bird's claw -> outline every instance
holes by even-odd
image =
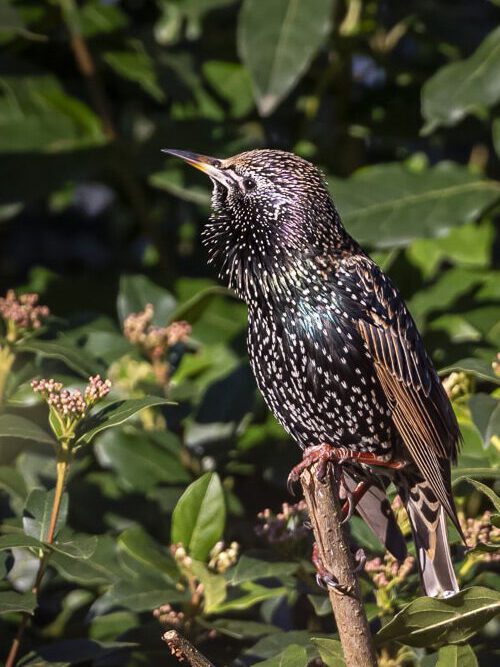
[[[366,563],[367,558],[364,549],[358,548],[353,555],[356,565],[354,571],[356,573],[363,571]]]

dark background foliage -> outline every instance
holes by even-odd
[[[498,1],[391,0],[7,0],[0,6],[0,155],[0,291],[37,292],[53,313],[40,331],[9,341],[5,322],[0,343],[0,376],[6,350],[15,356],[5,375],[0,418],[0,508],[1,524],[0,642],[3,658],[15,633],[21,611],[37,608],[29,590],[46,534],[22,518],[42,522],[50,507],[55,468],[45,406],[28,387],[32,377],[55,377],[69,387],[81,388],[91,372],[112,378],[114,400],[138,401],[127,422],[106,414],[106,428],[76,454],[68,481],[69,510],[39,596],[37,611],[22,643],[23,664],[94,662],[125,665],[171,663],[150,610],[163,603],[171,604],[170,619],[218,665],[342,663],[325,595],[314,584],[301,507],[280,508],[289,499],[284,480],[300,454],[265,409],[249,371],[245,348],[246,309],[218,285],[200,243],[200,230],[209,213],[209,186],[202,176],[160,152],[163,147],[186,149],[223,157],[254,147],[275,147],[296,152],[323,168],[345,225],[400,286],[455,405],[465,443],[454,479],[458,504],[472,539],[490,543],[466,555],[456,539],[453,552],[464,593],[456,613],[473,621],[453,621],[452,610],[419,600],[391,624],[387,622],[420,594],[416,574],[363,575],[363,591],[374,632],[380,630],[381,665],[494,665],[497,661],[498,566],[498,499],[493,489],[499,475],[500,419],[497,354],[500,341],[500,301],[498,216],[500,197],[500,9]],[[161,362],[121,333],[127,316],[142,310],[151,302],[158,327],[185,319],[193,327],[190,338],[165,347]],[[379,543],[354,519],[351,534],[372,559],[384,556]],[[443,614],[448,619],[441,634],[433,625]],[[199,529],[201,545],[187,527],[191,520]],[[224,538],[223,556],[208,553]],[[187,555],[169,545],[183,542]],[[156,405],[165,396],[177,405]]]

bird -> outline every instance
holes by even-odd
[[[314,164],[292,153],[274,149],[254,149],[222,160],[186,150],[164,150],[205,173],[212,180],[211,217],[201,233],[209,263],[216,267],[220,278],[246,303],[248,311],[247,343],[250,363],[260,392],[272,413],[303,451],[303,461],[292,471],[291,480],[296,480],[304,468],[316,462],[323,477],[329,463],[342,465],[343,494],[348,500],[347,516],[354,507],[399,561],[406,556],[406,544],[385,493],[392,480],[406,509],[411,526],[422,585],[427,596],[448,597],[460,591],[452,564],[447,529],[448,516],[464,540],[451,489],[451,464],[456,462],[461,440],[459,427],[449,400],[409,310],[395,284],[346,231],[323,174]]]

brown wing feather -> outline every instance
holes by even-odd
[[[454,521],[456,517],[449,484],[450,461],[456,459],[459,431],[458,426],[446,394],[427,354],[415,325],[400,296],[387,277],[366,256],[358,255],[349,260],[348,269],[359,290],[360,281],[365,289],[365,307],[359,310],[358,329],[373,360],[376,374],[393,409],[392,418],[412,459]]]

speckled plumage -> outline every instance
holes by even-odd
[[[408,310],[393,283],[345,231],[322,176],[312,164],[289,153],[272,150],[251,151],[223,161],[213,160],[210,174],[214,184],[212,218],[203,231],[203,241],[208,250],[209,261],[217,266],[221,277],[248,304],[248,347],[250,360],[261,393],[277,419],[303,449],[324,443],[354,451],[371,453],[386,461],[403,459],[409,465],[394,475],[394,480],[407,507],[419,551],[423,581],[430,595],[457,590],[447,546],[444,510],[458,526],[449,480],[450,462],[456,458],[459,430],[452,409]],[[346,464],[354,479],[369,475],[380,489],[380,470],[372,471],[362,464]]]

